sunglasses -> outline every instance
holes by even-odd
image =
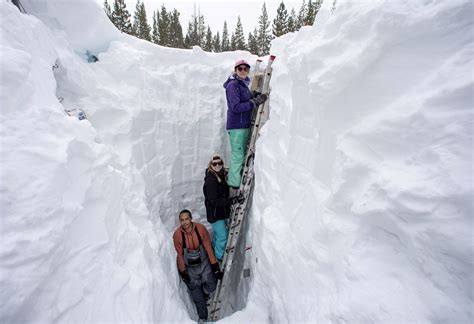
[[[237,67],[238,71],[249,71],[249,68],[245,66],[241,66]]]
[[[223,164],[223,162],[221,161],[219,162],[212,162],[211,165],[214,166],[219,166],[217,165],[222,166]]]

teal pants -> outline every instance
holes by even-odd
[[[213,235],[212,244],[214,252],[215,255],[218,260],[222,260],[223,258],[227,240],[228,232],[227,226],[225,220],[219,220],[214,223],[211,224],[213,231]]]
[[[249,139],[250,129],[232,129],[228,131],[230,139],[231,153],[231,158],[230,165],[227,182],[229,186],[234,187],[239,187],[241,180],[241,174],[244,162],[246,151],[247,144]]]

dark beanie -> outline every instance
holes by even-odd
[[[184,209],[180,211],[179,216],[184,213],[187,213],[190,217],[192,220],[192,214],[188,209]]]

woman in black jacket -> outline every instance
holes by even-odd
[[[205,200],[207,219],[211,225],[213,230],[213,235],[212,244],[216,258],[221,261],[224,255],[228,232],[226,220],[230,215],[230,207],[236,199],[229,197],[229,187],[226,181],[227,172],[224,167],[224,162],[219,156],[215,155],[210,161],[206,170],[205,180],[203,188]]]

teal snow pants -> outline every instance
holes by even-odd
[[[216,258],[219,260],[223,259],[225,249],[227,240],[228,231],[225,220],[219,220],[211,224],[213,231],[213,235],[212,244]]]
[[[241,174],[243,167],[246,151],[247,144],[249,139],[250,129],[232,129],[228,131],[229,137],[230,137],[231,155],[230,167],[227,182],[229,186],[234,187],[239,187],[241,180]]]

